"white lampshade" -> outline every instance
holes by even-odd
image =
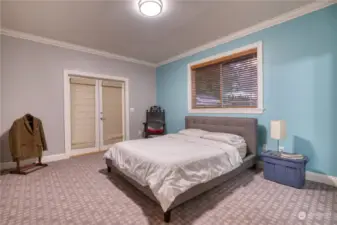
[[[271,138],[279,140],[285,138],[286,136],[286,124],[284,120],[273,120],[275,121],[271,121],[271,128],[270,126],[271,132]]]
[[[159,15],[161,13],[163,5],[161,1],[162,0],[140,0],[139,3],[139,8],[141,13],[147,16],[151,17]]]

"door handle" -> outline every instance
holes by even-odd
[[[106,120],[106,118],[102,117],[101,118],[102,121]]]

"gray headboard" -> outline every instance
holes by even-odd
[[[236,134],[242,136],[246,140],[248,152],[256,155],[257,151],[257,119],[253,118],[244,118],[222,117],[216,117],[194,116],[185,116],[185,128],[189,128],[202,129],[207,131],[216,132],[220,132]]]

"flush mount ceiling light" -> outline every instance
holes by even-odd
[[[139,8],[140,12],[146,16],[153,17],[159,15],[162,11],[162,7],[163,5],[161,0],[140,0],[139,3]]]

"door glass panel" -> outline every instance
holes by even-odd
[[[123,140],[123,108],[122,100],[123,102],[123,82],[111,81],[102,81],[102,107],[103,113],[102,111],[103,131],[103,145],[105,146],[113,144]]]

